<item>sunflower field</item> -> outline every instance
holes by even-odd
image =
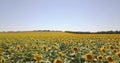
[[[120,63],[120,34],[74,34],[62,32],[10,32],[8,33],[0,33],[0,63]]]

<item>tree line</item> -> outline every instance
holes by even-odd
[[[120,34],[120,31],[105,31],[93,32],[82,32],[70,31],[66,31],[64,32],[68,33],[81,34]]]

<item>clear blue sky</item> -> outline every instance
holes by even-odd
[[[116,30],[120,30],[120,0],[0,0],[0,31],[11,31],[34,30],[44,29],[55,30],[66,30],[83,31],[95,31]]]

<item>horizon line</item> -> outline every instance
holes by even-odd
[[[82,31],[78,30],[51,30],[43,29],[45,30],[40,29],[42,30],[15,30],[17,31],[13,30],[5,31],[0,31],[1,32],[43,32],[48,31],[46,32],[50,31],[48,32],[52,31],[51,32],[53,31],[56,32],[54,31],[59,32],[57,31],[63,32],[67,31],[76,32],[100,32],[113,31],[120,31],[120,30],[107,30],[95,31],[84,31],[80,30]]]

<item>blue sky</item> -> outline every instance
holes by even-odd
[[[120,0],[0,0],[0,31],[15,31],[32,30],[41,30],[39,29],[45,30],[43,29],[50,30],[65,30],[82,31],[98,31],[115,30],[120,30]]]

